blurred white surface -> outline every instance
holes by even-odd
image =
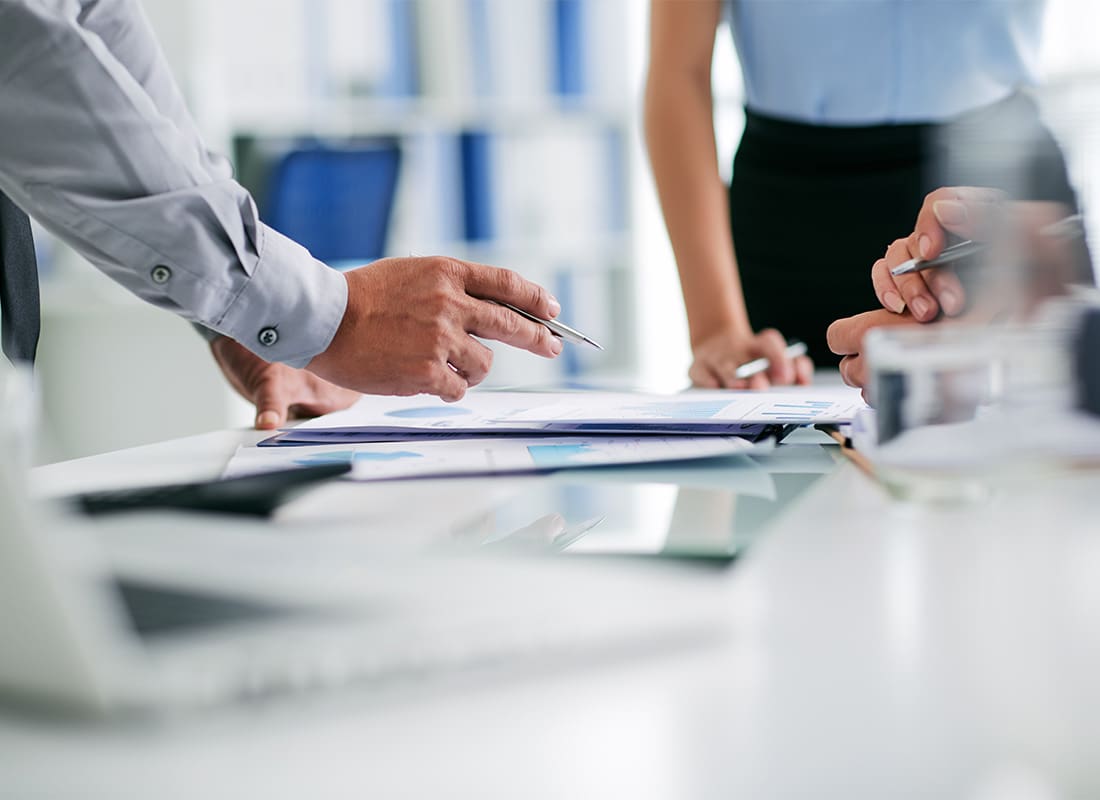
[[[732,595],[726,614],[731,637],[725,645],[587,665],[549,665],[544,669],[407,686],[382,695],[358,690],[231,709],[209,715],[76,726],[32,716],[0,716],[1,787],[6,796],[191,796],[568,797],[1086,798],[1100,792],[1094,744],[1100,737],[1100,618],[1097,472],[1063,472],[1003,485],[983,504],[942,507],[897,504],[858,471],[845,465],[810,488],[728,574]],[[55,491],[141,479],[213,473],[243,435],[224,433],[43,468],[34,475],[39,489]],[[422,522],[447,518],[451,509],[430,483],[404,486],[418,500]],[[374,504],[364,500],[364,535],[397,535],[406,528],[369,513]],[[493,491],[497,481],[461,485],[466,497]]]

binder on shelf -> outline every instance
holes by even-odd
[[[581,0],[554,0],[555,68],[555,90],[562,99],[573,99],[583,97],[587,90],[587,74],[585,32],[585,3]]]
[[[420,84],[417,60],[416,25],[414,17],[415,8],[408,0],[384,0],[387,9],[388,31],[391,47],[391,55],[388,66],[379,85],[379,94],[388,97],[414,97],[420,92]]]
[[[464,235],[466,240],[472,242],[484,242],[496,237],[496,230],[493,197],[493,135],[485,131],[468,130],[460,134],[460,154],[462,169],[462,192],[464,215]]]
[[[317,258],[329,264],[370,262],[384,254],[400,159],[400,145],[392,138],[336,146],[308,143],[290,150],[274,165],[267,187],[267,194],[261,210],[266,223],[305,246]]]

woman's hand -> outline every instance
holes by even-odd
[[[807,385],[812,382],[813,364],[806,355],[791,359],[786,355],[787,342],[781,333],[774,329],[766,329],[754,334],[745,335],[735,330],[724,329],[708,337],[693,347],[694,361],[688,373],[693,385],[700,388],[766,389],[774,385]],[[738,366],[763,356],[771,362],[768,370],[746,379],[737,378],[735,374]]]

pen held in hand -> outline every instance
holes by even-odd
[[[891,275],[898,276],[944,266],[983,252],[989,249],[989,243],[966,240],[943,250],[940,255],[932,259],[911,259],[891,269]]]
[[[736,379],[745,379],[766,371],[771,365],[769,358],[761,357],[745,363],[740,366],[736,369],[734,374]],[[789,343],[786,349],[785,354],[790,360],[806,354],[807,350],[806,343],[799,341],[794,341]]]
[[[524,310],[505,302],[494,300],[494,302],[518,314],[531,321],[544,326],[554,335],[564,340],[577,344],[587,344],[600,350],[604,349],[601,345],[582,333],[556,320],[549,320],[540,318]]]
[[[965,240],[943,250],[939,256],[926,260],[918,258],[908,260],[891,269],[891,275],[898,276],[944,266],[987,251],[990,247],[990,243],[971,240]],[[1066,240],[1083,237],[1085,232],[1083,215],[1075,214],[1042,227],[1038,232],[1045,237]]]

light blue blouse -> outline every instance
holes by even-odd
[[[806,123],[852,125],[939,121],[1002,99],[1019,88],[1036,82],[1044,0],[728,0],[726,9],[742,67],[748,108],[761,113]]]

